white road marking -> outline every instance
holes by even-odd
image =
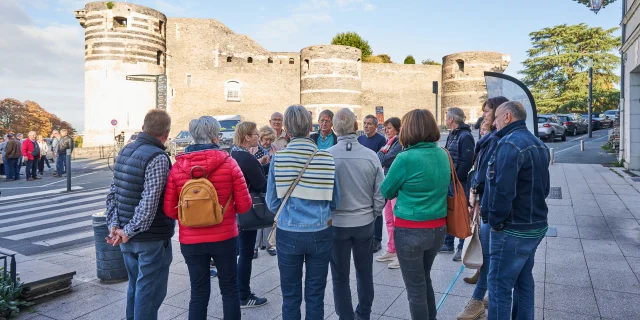
[[[39,200],[29,202],[29,205],[32,206],[43,203],[49,203],[53,201],[72,199],[71,197],[77,198],[77,197],[90,195],[104,193],[106,193],[110,190],[108,189],[103,189],[97,190],[71,194],[62,196]],[[20,203],[16,204],[2,206],[2,209],[5,210],[20,207],[25,207],[24,203]],[[6,198],[1,198],[4,199]]]
[[[64,192],[66,192],[67,188],[63,188],[59,189],[55,189],[46,191],[32,192],[25,194],[10,196],[2,197],[0,203],[4,202],[3,201],[19,199],[30,197],[42,196],[43,195],[58,194]],[[83,189],[82,187],[74,186],[70,189],[73,190],[79,190]],[[1,190],[18,189],[14,187],[15,188],[8,188],[0,189]],[[30,187],[28,188],[32,188],[34,187]]]
[[[581,146],[578,144],[575,145],[564,149],[562,149],[558,151],[554,151],[554,155],[555,154],[561,153],[570,149],[571,149]],[[597,138],[593,140],[591,140],[587,142],[585,142],[585,144],[589,144],[596,141],[601,140],[605,138],[607,138],[607,136],[602,136],[604,137]]]
[[[92,220],[83,221],[79,222],[51,228],[38,230],[30,232],[23,233],[10,236],[4,237],[3,238],[11,240],[21,240],[29,238],[32,238],[40,236],[54,233],[62,231],[72,230],[73,229],[92,225]]]
[[[18,230],[29,228],[31,227],[44,225],[52,223],[61,222],[61,221],[84,217],[90,218],[92,214],[97,213],[97,209],[89,212],[83,212],[75,214],[58,217],[42,220],[26,223],[0,228],[0,233]]]
[[[53,215],[59,213],[67,212],[73,209],[93,209],[97,210],[106,208],[104,203],[91,203],[83,205],[76,206],[69,208],[69,207],[56,210],[42,212],[33,214],[25,215],[18,217],[6,219],[2,219],[0,225],[6,225],[11,222],[14,222],[23,220],[36,218],[48,216]]]
[[[101,195],[85,198],[83,198],[71,201],[59,203],[55,203],[43,206],[34,207],[29,202],[29,207],[25,207],[23,203],[20,209],[15,210],[6,212],[1,212],[0,217],[22,212],[22,213],[35,210],[39,210],[51,208],[56,207],[65,206],[65,208],[60,210],[53,210],[56,212],[54,213],[63,212],[70,209],[69,206],[70,205],[83,202],[97,200],[106,200],[106,194]],[[29,216],[23,216],[21,218],[25,219]],[[1,220],[0,222],[7,222],[7,220]],[[75,208],[81,208],[79,207],[72,207]]]
[[[73,241],[90,237],[92,237],[94,233],[93,231],[88,231],[81,233],[73,234],[66,236],[49,240],[39,241],[41,242],[35,242],[34,244],[38,245],[47,246],[51,246],[67,242]]]

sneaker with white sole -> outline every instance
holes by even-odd
[[[485,308],[483,302],[472,298],[467,304],[465,308],[462,312],[457,315],[457,320],[475,320],[480,318],[485,312]]]
[[[392,262],[388,264],[388,268],[391,269],[399,269],[400,267],[400,265],[398,260],[397,258],[392,261]]]
[[[245,299],[240,298],[240,307],[242,308],[246,308],[259,307],[264,305],[268,302],[266,298],[262,298],[255,296],[256,295],[252,293]]]
[[[376,261],[381,262],[383,262],[392,261],[396,259],[396,253],[385,252],[385,253],[376,257]]]

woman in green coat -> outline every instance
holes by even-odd
[[[423,109],[415,109],[403,116],[399,139],[405,150],[399,154],[391,166],[381,188],[383,196],[388,199],[397,198],[394,209],[395,221],[394,238],[397,256],[407,292],[412,319],[436,319],[436,303],[430,275],[430,269],[437,254],[444,241],[446,231],[447,195],[451,177],[451,171],[448,153],[437,145],[440,138],[439,129],[431,112]]]

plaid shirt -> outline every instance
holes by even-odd
[[[119,223],[115,197],[116,193],[116,186],[112,183],[106,202],[107,223],[110,228],[113,227],[122,228],[129,238],[133,237],[137,234],[148,230],[154,219],[159,205],[160,199],[164,191],[170,169],[170,165],[168,157],[164,154],[160,154],[153,159],[146,168],[144,184],[140,202],[135,208],[134,215],[127,225],[121,227]]]

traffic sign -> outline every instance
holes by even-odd
[[[115,119],[112,119],[110,123],[111,123],[111,125],[115,127],[118,123],[119,122]]]

